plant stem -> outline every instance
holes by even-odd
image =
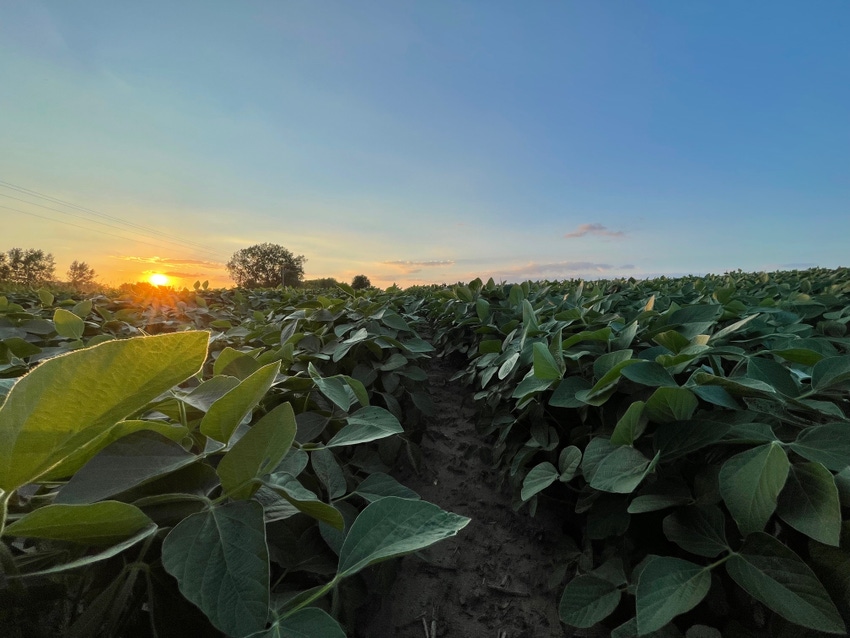
[[[338,582],[339,576],[338,574],[333,580],[328,583],[318,591],[286,613],[284,617],[291,615],[315,601],[319,599],[336,586]]]
[[[5,524],[7,516],[8,504],[13,492],[7,492],[0,489],[0,534],[1,536],[5,528]]]

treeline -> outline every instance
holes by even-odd
[[[80,290],[87,289],[95,286],[96,271],[85,262],[74,260],[66,272],[66,280],[58,281],[55,276],[55,262],[52,254],[39,249],[30,249],[12,248],[5,252],[0,252],[0,284],[7,284],[34,287],[49,284],[63,283]]]

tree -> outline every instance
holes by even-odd
[[[255,245],[236,251],[226,266],[231,278],[235,281],[238,286],[247,288],[270,287],[276,287],[282,283],[287,286],[298,286],[304,274],[303,265],[307,260],[303,255],[295,256],[287,249],[279,245],[268,243]]]
[[[354,277],[352,281],[351,286],[353,289],[358,290],[366,289],[371,287],[371,283],[369,279],[366,275],[361,274]]]
[[[333,289],[340,283],[333,277],[322,278],[312,279],[303,281],[303,287],[311,289]]]
[[[11,248],[0,260],[0,279],[12,283],[31,286],[42,284],[53,279],[55,266],[53,255],[38,249],[29,249]]]
[[[74,260],[71,264],[67,272],[68,281],[71,286],[78,289],[85,287],[91,286],[94,282],[96,274],[93,268],[89,266],[86,262],[79,262]]]

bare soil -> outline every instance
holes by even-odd
[[[359,611],[356,638],[557,638],[582,635],[559,622],[557,606],[563,585],[549,586],[557,545],[565,534],[556,512],[541,507],[532,519],[526,507],[515,513],[508,493],[498,487],[498,474],[485,459],[490,445],[475,430],[473,401],[465,387],[449,381],[455,370],[444,360],[436,359],[429,370],[430,387],[437,417],[430,419],[422,440],[422,467],[419,474],[410,471],[397,477],[406,485],[443,509],[470,517],[472,522],[455,537],[441,542],[419,554],[403,558],[391,590]]]

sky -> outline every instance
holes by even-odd
[[[93,265],[102,284],[117,285],[164,272],[178,288],[205,279],[214,287],[233,285],[224,266],[236,250],[269,241],[306,257],[305,277],[346,280],[363,273],[377,286],[451,283],[479,278],[500,281],[633,277],[849,266],[850,254],[850,3],[845,0],[788,1],[737,0],[461,1],[201,0],[121,2],[110,0],[0,0],[0,252],[16,246],[52,252],[60,279],[73,259]]]

